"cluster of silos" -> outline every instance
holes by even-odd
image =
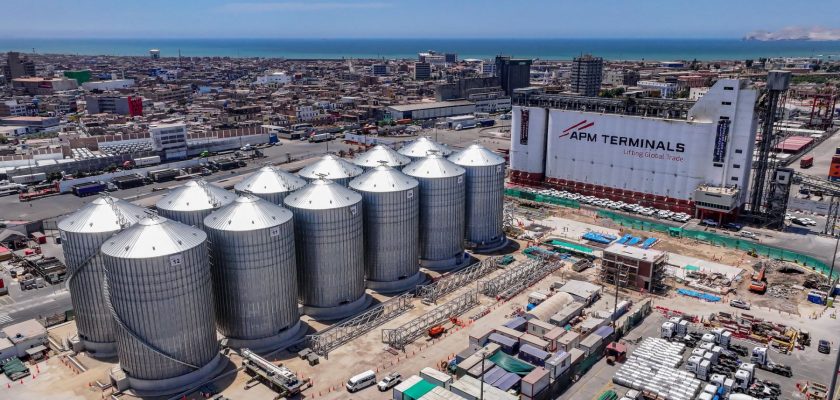
[[[78,335],[78,341],[73,340],[74,347],[78,344],[81,348],[73,348],[77,351],[84,349],[93,357],[106,358],[116,356],[116,342],[111,315],[102,291],[104,275],[104,266],[100,251],[101,245],[114,234],[134,224],[146,215],[146,209],[115,198],[104,196],[92,201],[82,208],[59,221],[57,225],[62,241],[62,245],[69,274],[68,285],[71,295]]]
[[[124,375],[112,371],[112,378],[121,389],[126,381],[135,392],[150,396],[175,392],[187,388],[216,374],[224,367],[219,353],[213,308],[213,289],[207,249],[207,235],[199,229],[159,216],[149,216],[105,241],[100,250],[105,268],[104,295],[109,301],[109,307],[114,323],[120,368]]]
[[[352,161],[352,163],[368,171],[381,165],[386,165],[391,167],[400,169],[411,162],[411,159],[384,145],[378,145],[366,151],[357,154]]]
[[[408,157],[413,160],[423,159],[430,154],[434,153],[443,156],[448,156],[453,152],[450,148],[442,144],[436,142],[426,137],[421,137],[409,142],[399,149],[398,153]]]
[[[461,151],[451,155],[448,159],[466,170],[466,185],[465,238],[471,248],[475,251],[494,251],[506,246],[507,240],[503,231],[505,163],[504,158],[482,146],[474,143]]]
[[[161,216],[172,219],[187,225],[202,228],[203,221],[212,211],[233,201],[235,194],[202,180],[191,180],[185,184],[171,190],[161,199],[156,204],[156,208]]]
[[[337,183],[342,186],[346,187],[353,178],[363,173],[363,169],[343,159],[331,154],[326,154],[315,162],[301,169],[297,174],[309,182],[324,178]]]
[[[287,196],[283,203],[294,215],[295,244],[299,298],[305,314],[318,319],[339,319],[353,314],[367,307],[371,300],[365,293],[365,278],[362,199],[359,194],[333,181],[325,179],[316,179],[304,187]]]
[[[368,171],[351,181],[349,187],[361,195],[363,207],[364,235],[364,258],[367,287],[382,293],[405,291],[413,288],[420,281],[421,275],[419,271],[419,222],[420,206],[419,185],[418,181],[387,165],[383,159],[383,164]]]
[[[405,174],[419,180],[420,210],[420,253],[421,265],[432,270],[443,271],[457,268],[469,262],[469,256],[464,252],[465,222],[465,170],[432,150],[426,157],[416,159],[402,170]]]
[[[215,211],[205,218],[204,226],[209,238],[217,330],[227,338],[227,345],[236,348],[247,348],[259,352],[276,349],[300,332],[300,326],[297,299],[296,260],[293,215],[289,210],[249,194],[245,194]]]
[[[246,177],[234,186],[234,189],[237,194],[249,193],[277,205],[283,204],[284,197],[290,193],[304,186],[306,181],[292,174],[273,166],[265,166]]]

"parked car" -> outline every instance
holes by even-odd
[[[731,302],[729,303],[731,307],[737,308],[745,310],[750,310],[750,306],[751,307],[749,303],[743,300],[739,299],[734,299],[729,301]]]
[[[739,236],[756,240],[758,240],[758,236],[754,233],[749,231],[742,231],[738,233],[738,237]]]
[[[818,347],[818,351],[821,353],[825,354],[829,354],[831,350],[831,346],[829,341],[822,339],[824,340],[819,340]]]
[[[395,372],[388,375],[381,380],[377,385],[379,391],[384,392],[400,383],[402,381],[401,374]]]
[[[735,231],[740,231],[743,227],[743,225],[741,224],[731,222],[730,223],[726,223],[723,227],[728,230]]]
[[[717,227],[718,225],[719,224],[715,221],[711,219],[705,219],[701,221],[700,225],[703,225],[711,227]]]

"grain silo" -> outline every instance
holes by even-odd
[[[451,270],[468,262],[468,257],[464,251],[465,213],[465,170],[438,154],[432,153],[427,157],[413,161],[402,170],[406,175],[416,178],[420,185],[420,251],[421,265],[432,270]]]
[[[134,224],[146,215],[146,209],[109,196],[104,196],[94,200],[75,212],[59,221],[57,225],[60,235],[68,273],[67,280],[73,306],[78,336],[78,341],[71,339],[74,345],[77,343],[92,356],[103,358],[116,356],[116,341],[113,330],[113,322],[102,292],[102,283],[104,276],[103,262],[100,253],[101,245],[114,234]]]
[[[294,213],[295,241],[299,298],[303,306],[303,313],[318,319],[337,319],[350,315],[367,307],[371,299],[365,294],[364,273],[363,215],[361,198],[359,194],[336,183],[325,179],[319,179],[284,198],[285,206]]]
[[[322,175],[327,179],[335,182],[342,186],[347,186],[351,180],[362,173],[363,169],[343,159],[332,154],[326,154],[317,161],[301,169],[298,174],[309,182],[316,180]]]
[[[448,156],[453,152],[450,148],[444,145],[431,140],[427,137],[420,137],[406,144],[397,152],[414,160],[425,158],[429,153],[435,153],[444,156]]]
[[[364,152],[358,153],[352,161],[356,165],[366,170],[369,170],[377,167],[383,164],[395,168],[400,169],[412,161],[410,158],[399,153],[391,148],[384,145],[378,145]]]
[[[205,217],[214,210],[233,201],[235,194],[202,180],[193,180],[171,190],[155,204],[160,215],[166,218],[178,221],[184,224],[201,228]]]
[[[105,270],[104,293],[110,304],[111,315],[114,320],[120,371],[112,371],[112,379],[120,386],[126,381],[133,390],[150,395],[177,392],[214,374],[221,366],[213,310],[212,286],[205,233],[198,229],[160,216],[150,216],[106,240],[101,249]]]
[[[418,181],[389,166],[382,165],[368,171],[351,181],[349,187],[361,194],[363,207],[366,277],[367,287],[385,293],[402,291],[412,289],[419,281],[421,277],[419,270],[419,186]]]
[[[283,198],[291,192],[305,186],[306,181],[290,173],[273,166],[265,166],[246,177],[241,181],[234,185],[234,189],[237,194],[241,194],[247,192],[272,203],[280,206],[283,202]]]
[[[210,214],[203,222],[209,239],[214,292],[216,323],[219,332],[227,338],[227,345],[236,348],[246,348],[259,352],[280,348],[300,332],[299,314],[297,302],[297,287],[293,217],[291,211],[252,195],[246,194]]]
[[[466,170],[466,198],[465,237],[469,245],[476,251],[492,251],[505,246],[507,242],[503,229],[505,162],[504,158],[478,144],[474,144],[461,151],[451,155],[448,159]]]

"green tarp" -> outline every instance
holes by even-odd
[[[553,239],[545,243],[556,248],[577,253],[582,253],[587,255],[591,255],[594,251],[582,245]]]
[[[18,358],[13,357],[2,366],[3,373],[11,380],[16,380],[29,375],[29,368],[24,365]]]
[[[416,400],[420,398],[435,388],[436,385],[425,380],[421,379],[421,380],[407,390],[403,394],[405,399]]]
[[[700,269],[699,267],[691,265],[686,265],[685,270],[690,271],[699,271]]]
[[[524,362],[508,355],[502,351],[498,351],[492,356],[487,359],[491,361],[503,369],[511,373],[514,373],[521,376],[525,376],[536,368],[532,365]]]

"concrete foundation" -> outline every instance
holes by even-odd
[[[180,393],[202,385],[207,381],[221,373],[227,363],[223,362],[221,354],[217,354],[211,361],[201,368],[195,371],[179,376],[171,378],[158,380],[148,380],[135,378],[125,375],[120,368],[116,368],[112,369],[110,376],[116,387],[124,387],[126,382],[130,391],[137,397],[160,397]]]
[[[79,339],[79,343],[84,351],[91,357],[102,360],[113,359],[117,357],[116,342],[104,342],[102,343],[83,340]],[[70,343],[74,343],[72,339]]]
[[[428,278],[424,273],[419,272],[415,275],[405,279],[394,281],[374,281],[368,280],[366,283],[367,288],[377,291],[378,293],[387,294],[397,293],[412,290],[424,280]]]
[[[504,248],[508,245],[508,241],[507,237],[503,235],[496,240],[475,245],[471,250],[476,253],[489,253],[494,252],[500,250]]]
[[[276,335],[264,338],[254,339],[247,339],[227,338],[222,340],[222,345],[237,349],[247,348],[259,354],[263,354],[272,353],[286,348],[298,342],[306,333],[307,327],[299,321],[298,322],[284,330]]]
[[[471,257],[466,252],[460,252],[457,256],[443,260],[429,260],[421,259],[420,263],[422,267],[436,272],[446,272],[462,268],[470,263]]]
[[[342,319],[358,313],[368,308],[372,302],[372,298],[366,293],[355,301],[333,307],[318,307],[303,305],[301,309],[302,314],[306,314],[314,319],[324,321],[330,321]]]

